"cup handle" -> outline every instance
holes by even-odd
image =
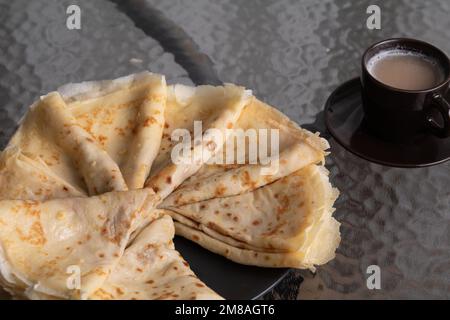
[[[439,112],[441,116],[443,121],[443,125],[440,125],[438,121],[436,121],[435,117],[430,112],[426,117],[426,121],[429,127],[433,133],[437,136],[441,138],[446,138],[450,136],[450,103],[439,94],[435,94],[432,98],[432,102],[430,107],[435,109]]]

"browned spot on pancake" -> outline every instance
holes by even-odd
[[[100,134],[97,138],[100,144],[103,146],[105,145],[107,138],[106,136],[101,135]]]
[[[158,122],[157,121],[153,116],[150,117],[146,118],[144,121],[143,125],[144,127],[148,127],[153,124]]]
[[[173,267],[174,270],[178,270],[178,267],[176,266]]]
[[[251,180],[251,177],[248,171],[244,171],[243,173],[242,180],[244,186],[247,186],[251,189],[255,189],[256,187],[256,182]]]
[[[199,283],[194,284],[198,287],[206,287],[204,285],[200,283]]]
[[[124,136],[125,136],[125,129],[120,127],[117,127],[113,129],[119,134],[117,135]]]
[[[124,230],[128,229],[130,225],[130,221],[124,220],[126,221],[121,220],[123,221],[118,221],[114,224],[115,226],[114,232],[111,234],[106,227],[101,228],[101,233],[105,238],[114,243],[119,244],[121,240],[123,237]],[[105,225],[109,225],[109,219],[105,221]]]
[[[287,208],[282,206],[278,206],[277,209],[277,215],[281,215],[286,212]]]
[[[112,299],[114,298],[112,294],[109,293],[102,289],[99,289],[95,291],[95,295],[97,295],[101,297],[101,298],[105,300],[108,299]]]
[[[100,253],[98,256],[101,258],[104,258],[105,256],[105,254],[104,253]]]
[[[213,212],[217,215],[220,213],[218,212],[220,211],[216,210]]]
[[[237,222],[239,220],[237,216],[234,216],[233,219],[233,221]]]
[[[259,220],[255,220],[251,223],[255,226],[256,226],[260,224],[260,221]]]
[[[69,191],[67,187],[65,186],[63,186],[63,190],[67,192]]]
[[[173,183],[172,182],[172,180],[171,176],[168,176],[166,179],[166,183],[169,184]]]
[[[165,129],[169,128],[169,124],[167,123],[165,123],[164,126],[164,128],[167,128]]]
[[[193,235],[192,238],[193,240],[198,241],[201,239],[196,235]]]
[[[148,284],[153,284],[154,282],[154,280],[149,280],[145,282]]]
[[[227,123],[227,128],[229,129],[233,128],[233,124],[230,122]]]
[[[40,210],[32,209],[34,210],[27,211],[27,215],[28,214],[35,217],[39,217],[40,215]]]
[[[139,268],[136,268],[137,273],[138,272],[141,272],[142,274],[143,270],[144,269],[142,269],[138,267]]]
[[[189,267],[189,264],[185,261],[183,261],[183,265],[187,267]]]
[[[201,204],[200,206],[200,210],[201,208],[202,210],[207,208],[207,205],[203,204]]]
[[[35,221],[31,226],[28,232],[28,234],[25,234],[20,228],[16,228],[17,233],[18,232],[20,239],[29,243],[33,245],[36,245],[41,246],[45,244],[47,240],[46,240],[42,226],[39,221]]]
[[[116,289],[116,293],[119,295],[123,295],[124,293],[122,289],[118,287]]]
[[[224,195],[225,191],[226,191],[226,187],[224,185],[220,184],[219,184],[216,189],[215,191],[215,195],[218,196],[220,196]]]

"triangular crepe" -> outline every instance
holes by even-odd
[[[23,199],[30,200],[44,200],[58,198],[63,198],[73,196],[86,196],[86,193],[65,181],[58,176],[39,158],[33,159],[23,154],[18,148],[13,146],[6,149],[0,154],[0,200],[8,200],[6,199],[17,200]]]
[[[146,72],[108,81],[87,82],[79,84],[69,84],[43,97],[31,107],[8,146],[9,149],[15,149],[35,163],[44,164],[44,170],[63,181],[70,190],[75,190],[79,193],[93,195],[111,191],[119,191],[142,188],[150,170],[151,164],[159,149],[164,121],[164,112],[166,97],[166,86],[164,77]],[[29,172],[25,170],[13,173],[6,167],[0,174],[5,175],[25,175]],[[56,185],[54,189],[48,190],[47,196],[60,194]],[[46,199],[38,194],[33,194],[31,199]]]
[[[102,285],[121,257],[131,234],[139,226],[151,221],[158,212],[153,210],[158,198],[150,188],[127,192],[114,192],[90,198],[72,198],[49,200],[44,202],[15,200],[0,201],[0,281],[6,289],[14,295],[32,298],[41,297],[68,298],[86,298]],[[67,286],[71,273],[79,270],[80,288]]]
[[[118,165],[129,188],[134,189],[142,188],[149,173],[154,159],[159,149],[163,130],[167,90],[164,76],[147,72],[137,74],[113,80],[86,82],[79,84],[67,85],[59,89],[67,102],[69,110],[74,116],[78,124],[93,137],[96,141]]]
[[[258,149],[258,164],[249,163],[249,139],[245,139],[245,163],[228,165],[224,164],[206,164],[194,175],[187,180],[168,197],[164,201],[162,207],[187,204],[219,197],[235,195],[250,191],[279,179],[310,164],[323,162],[326,154],[325,150],[329,148],[327,141],[312,133],[301,128],[276,109],[254,98],[250,104],[244,109],[234,129],[239,130],[256,130],[256,143],[259,148],[260,133],[266,130],[267,136],[268,157],[278,152],[279,156],[272,159],[274,165],[272,173],[260,159]],[[278,130],[279,140],[278,150],[273,150],[268,130]],[[236,138],[233,144],[235,159],[238,154],[238,143]],[[223,160],[228,154],[224,147],[223,154]]]
[[[339,231],[339,223],[332,217],[327,224],[318,231],[314,240],[306,252],[297,251],[291,252],[268,252],[234,246],[219,240],[197,229],[193,228],[181,223],[175,222],[175,226],[177,230],[177,234],[197,243],[207,250],[223,256],[237,263],[262,267],[283,268],[294,268],[315,270],[315,266],[324,264],[335,257],[335,250],[338,246],[340,241]]]
[[[182,85],[176,85],[168,87],[167,103],[164,130],[160,150],[155,160],[146,186],[151,187],[164,198],[170,194],[181,183],[199,170],[201,166],[218,152],[227,136],[226,129],[231,129],[245,107],[252,100],[251,92],[243,88],[230,84],[218,87],[208,86],[191,87]],[[186,163],[174,163],[172,148],[177,142],[172,141],[173,131],[183,129],[190,133],[190,139],[182,142],[188,144],[191,149],[191,156]],[[194,121],[201,122],[201,132],[195,132]],[[217,129],[214,132],[207,129]]]
[[[323,263],[323,258],[316,262],[305,254],[310,251],[317,236],[322,230],[329,229],[335,239],[339,238],[339,225],[335,223],[331,215],[333,211],[332,206],[337,196],[337,190],[332,188],[328,180],[328,173],[322,166],[310,165],[272,183],[251,191],[238,195],[212,199],[176,207],[165,207],[177,213],[173,217],[178,221],[176,229],[186,235],[188,228],[196,229],[196,236],[200,232],[205,233],[205,239],[210,237],[234,247],[270,253],[295,253],[297,264],[310,265]],[[321,251],[326,251],[326,256],[333,257],[336,246],[336,242],[323,241]],[[184,224],[186,228],[182,229],[180,224]]]
[[[197,300],[201,299],[214,300],[222,298],[210,289],[194,275],[188,264],[175,249],[172,241],[174,234],[174,226],[171,218],[166,215],[154,221],[144,229],[126,250],[123,256],[103,286],[94,292],[90,298],[106,300],[113,299],[140,300],[163,299]]]

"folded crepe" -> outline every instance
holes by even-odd
[[[17,200],[21,199],[26,200],[44,200],[56,198],[63,198],[73,196],[79,197],[86,196],[84,191],[75,187],[57,175],[39,158],[32,159],[21,152],[19,148],[12,146],[5,149],[0,155],[0,200],[4,200],[13,199]]]
[[[68,107],[79,125],[94,138],[97,144],[101,146],[118,166],[129,189],[137,189],[142,188],[159,149],[164,125],[164,115],[167,97],[167,88],[164,76],[147,72],[137,74],[124,77],[115,80],[84,82],[85,83],[67,85],[58,89],[67,101]]]
[[[0,284],[14,296],[32,298],[87,298],[102,285],[122,256],[131,234],[137,227],[153,220],[158,213],[154,208],[159,198],[150,188],[126,192],[113,192],[94,197],[55,199],[42,202],[18,200],[0,200]],[[68,285],[72,272],[77,272],[80,282],[78,287]]]
[[[171,218],[166,215],[154,221],[143,230],[126,250],[123,256],[101,288],[97,289],[89,299],[113,300],[122,299],[131,300],[175,299],[184,300],[216,300],[222,298],[208,287],[194,275],[188,264],[174,248],[172,240],[174,236],[174,226]]]
[[[310,165],[268,185],[237,195],[207,200],[179,206],[165,207],[177,222],[176,225],[177,233],[213,251],[223,255],[237,262],[262,266],[308,268],[325,263],[334,257],[334,253],[339,241],[339,223],[332,217],[333,205],[338,193],[329,183],[327,171],[322,166]],[[255,252],[267,260],[252,259]]]
[[[5,181],[0,199],[30,199],[41,200],[55,198],[61,195],[60,184],[55,184],[53,188],[46,188],[44,194],[36,183],[25,178],[23,185],[15,185],[10,176],[27,176],[32,168],[35,176],[42,174],[58,178],[69,191],[65,196],[94,195],[112,191],[119,191],[142,188],[158,151],[164,123],[164,111],[166,99],[166,85],[164,76],[145,72],[109,81],[87,82],[67,85],[43,97],[32,106],[22,121],[20,126],[8,145],[6,150],[14,150],[1,157],[10,160],[0,162],[0,181]],[[21,155],[11,157],[11,153]],[[22,186],[28,190],[19,190]],[[23,159],[28,163],[25,167]]]
[[[306,253],[302,252],[267,252],[231,245],[195,228],[189,227],[188,225],[177,222],[175,224],[177,230],[177,234],[197,243],[207,250],[223,256],[237,263],[262,267],[281,268],[290,268],[309,269],[315,272],[315,266],[324,264],[334,258],[334,252],[340,241],[339,233],[335,231],[339,229],[339,224],[335,219],[331,219],[329,223],[316,234],[316,240],[312,243]],[[332,243],[331,247],[328,243]]]
[[[164,200],[158,207],[166,210],[176,222],[177,233],[237,262],[262,266],[308,268],[324,263],[333,258],[335,250],[339,242],[339,225],[331,215],[333,211],[332,207],[338,192],[330,186],[328,174],[324,167],[315,164],[323,163],[329,144],[317,135],[301,128],[277,110],[254,98],[250,104],[243,110],[234,128],[238,130],[257,130],[252,143],[261,149],[261,139],[266,139],[268,161],[264,162],[264,154],[256,150],[257,162],[251,162],[250,135],[239,145],[237,136],[232,136],[231,150],[228,141],[222,148],[220,161],[204,164],[199,171],[187,179]],[[254,252],[276,254],[274,259],[266,260],[242,258],[244,249]],[[325,231],[329,235],[316,255],[310,249],[319,250],[312,240],[320,230],[322,238]],[[272,150],[273,145],[268,130],[277,130],[279,143],[277,150]],[[217,243],[228,247],[226,251],[234,252],[231,248],[239,249],[239,254],[227,254],[217,249]],[[223,162],[229,153],[233,158],[232,165]],[[239,164],[239,148],[246,150]],[[275,162],[274,168],[268,168]]]
[[[224,142],[229,137],[229,129],[233,128],[241,113],[251,100],[252,96],[249,90],[230,84],[216,87],[212,86],[199,86],[195,88],[177,84],[168,88],[167,95],[167,103],[165,115],[165,124],[159,153],[155,159],[146,186],[151,187],[163,198],[167,196],[186,179],[197,172],[210,158],[217,154]],[[188,138],[178,143],[172,140],[175,130],[189,134]],[[175,145],[184,146],[192,152],[185,157],[173,151]],[[196,133],[195,122],[201,122],[201,130]]]
[[[257,158],[254,162],[250,162],[251,151],[249,145],[251,138],[244,139],[245,145],[239,145],[239,139],[234,135],[228,144],[233,149],[227,150],[227,146],[223,147],[220,161],[211,164],[204,164],[197,173],[185,181],[172,193],[164,201],[161,207],[176,206],[202,201],[219,197],[225,197],[240,194],[261,187],[302,168],[310,164],[324,162],[326,151],[329,147],[328,142],[324,139],[300,127],[276,109],[254,98],[250,104],[244,109],[237,123],[234,127],[235,131],[241,130],[245,132],[253,130],[255,132],[253,144],[259,149],[253,151]],[[273,148],[269,130],[278,131],[275,139],[278,144],[277,148]],[[262,152],[260,141],[266,139],[267,152]],[[243,152],[245,157],[241,163],[237,163],[239,152]],[[228,165],[225,160],[230,154],[233,164]],[[263,158],[265,153],[268,158]]]

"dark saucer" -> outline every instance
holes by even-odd
[[[396,167],[404,167],[408,168],[429,166],[444,162],[450,159],[450,138],[443,139],[430,135],[419,135],[412,138],[410,142],[406,143],[397,143],[385,141],[375,136],[369,131],[365,122],[362,106],[361,90],[361,86],[359,78],[355,78],[342,84],[331,94],[326,103],[325,108],[325,122],[328,130],[335,139],[347,150],[369,161],[384,165]]]

